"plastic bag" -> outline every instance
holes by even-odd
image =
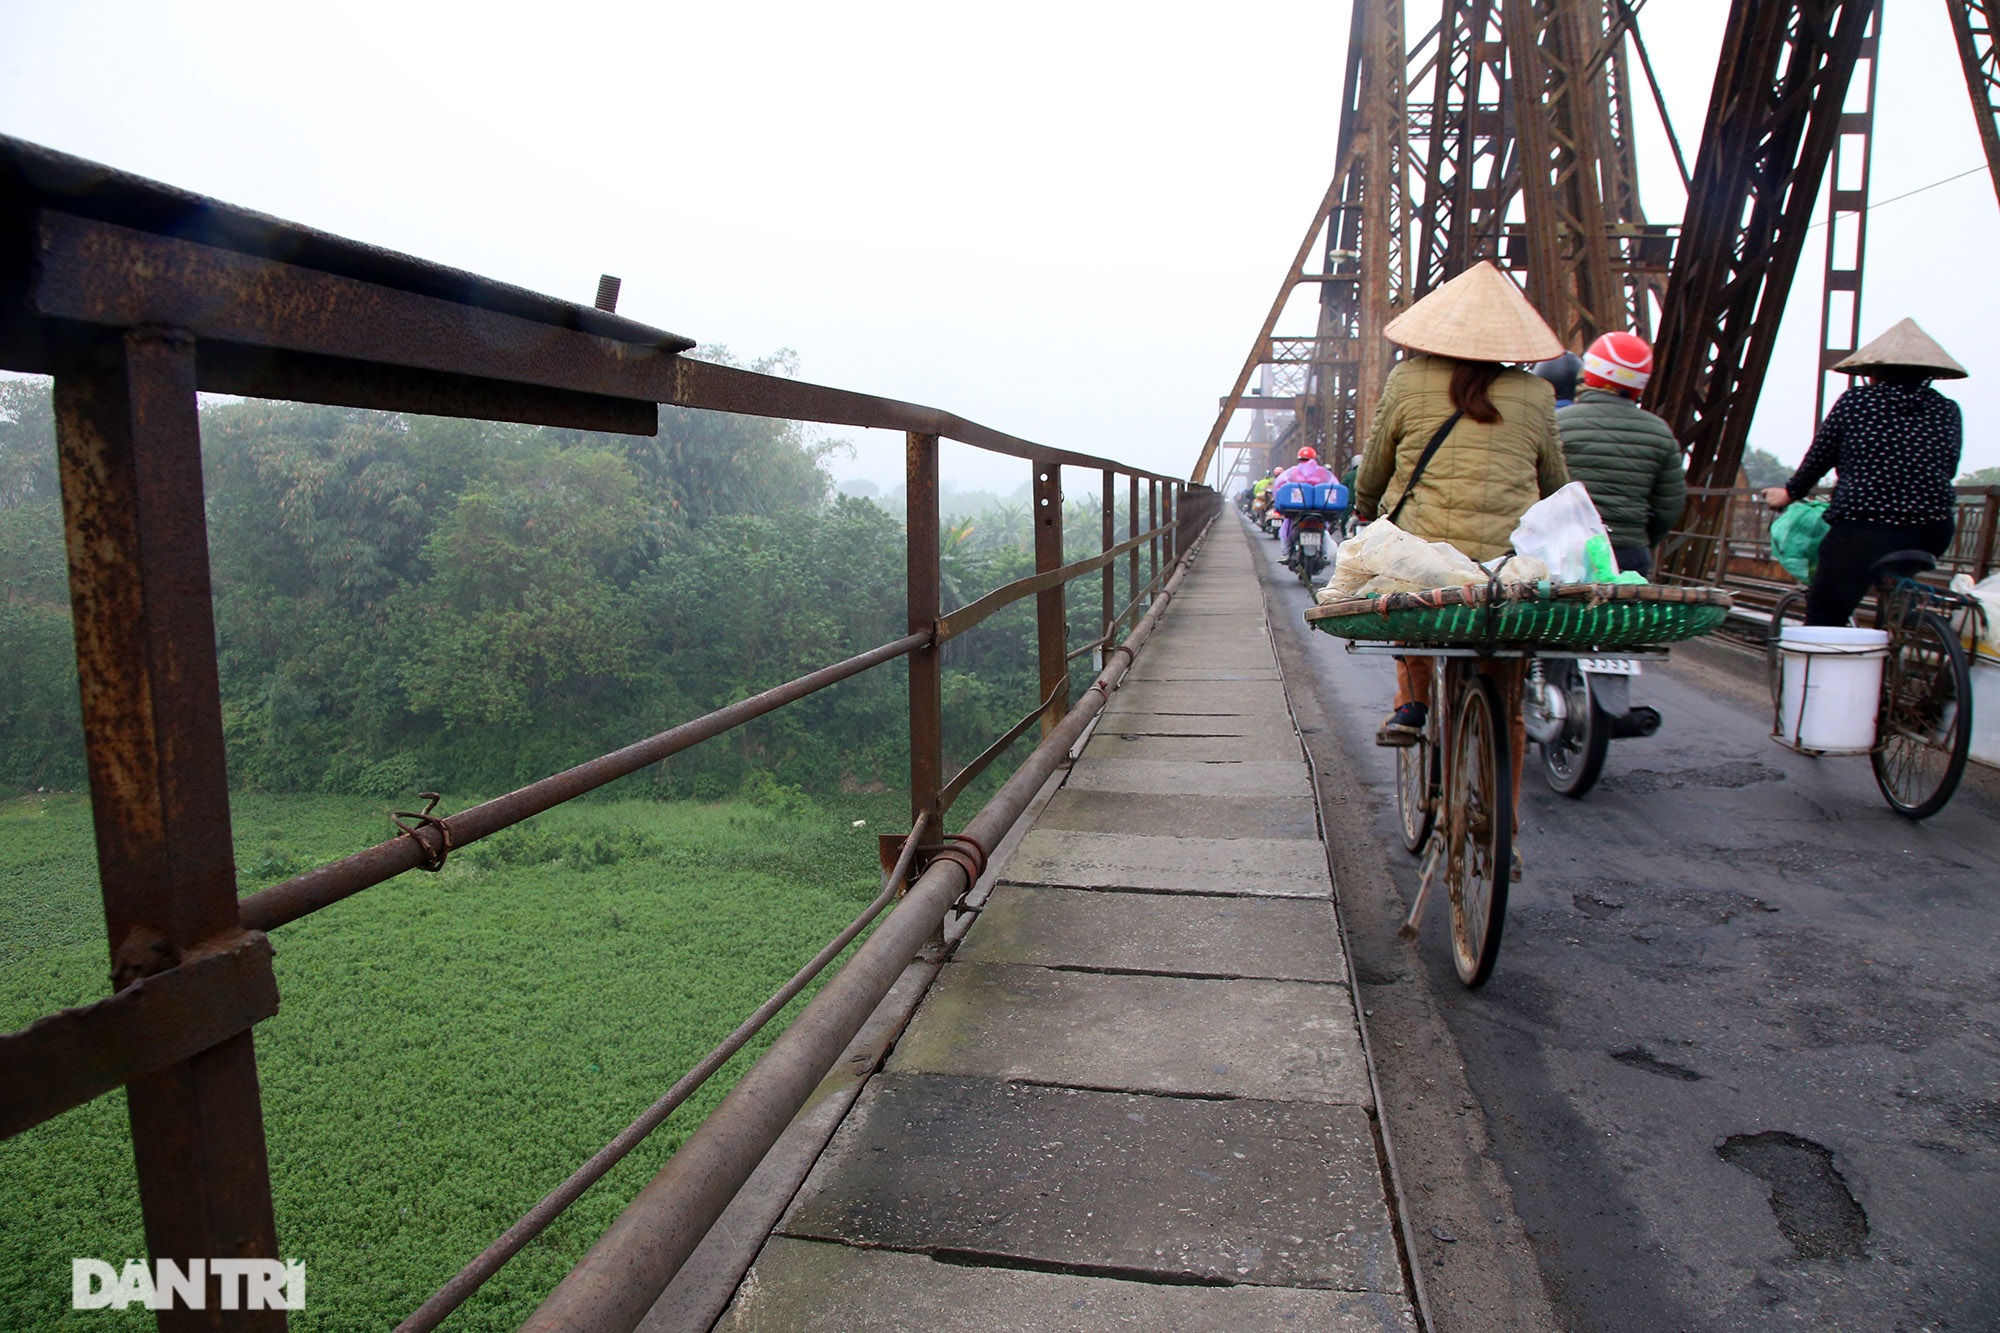
[[[1402,530],[1384,518],[1369,524],[1360,535],[1339,545],[1333,574],[1318,600],[1328,602],[1361,595],[1463,585],[1487,580],[1487,571],[1448,543],[1428,541]]]
[[[1801,582],[1809,583],[1816,572],[1819,547],[1828,530],[1826,518],[1827,502],[1806,500],[1792,502],[1772,520],[1770,531],[1771,546],[1774,558],[1789,573]]]
[[[1952,580],[1950,586],[1952,591],[1972,598],[1979,602],[1983,610],[1983,624],[1979,627],[1978,652],[1986,656],[2000,657],[2000,574],[1993,575],[1975,584],[1968,575],[1958,574]]]
[[[1572,481],[1530,507],[1521,517],[1509,540],[1517,553],[1542,560],[1556,579],[1565,582],[1604,581],[1615,569],[1593,571],[1590,556],[1597,553],[1600,563],[1609,559],[1608,532],[1583,483]],[[1596,552],[1589,551],[1592,538],[1602,539]]]

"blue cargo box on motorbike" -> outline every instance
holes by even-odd
[[[1302,511],[1339,512],[1348,509],[1350,505],[1348,489],[1337,481],[1317,484],[1293,482],[1284,483],[1275,488],[1274,507],[1287,513]]]

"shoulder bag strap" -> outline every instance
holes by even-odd
[[[1409,480],[1396,505],[1387,517],[1390,522],[1394,523],[1417,485],[1426,467],[1462,415],[1462,411],[1455,411],[1439,428],[1430,439],[1415,466]]]

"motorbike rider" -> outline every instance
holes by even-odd
[[[1276,486],[1294,482],[1310,485],[1317,485],[1334,480],[1333,474],[1317,461],[1317,452],[1312,446],[1304,446],[1299,449],[1295,465],[1278,476]],[[1296,558],[1292,548],[1294,525],[1292,518],[1281,509],[1280,549],[1284,553],[1282,563],[1291,566]]]
[[[1566,407],[1576,400],[1578,379],[1584,370],[1584,360],[1566,349],[1559,356],[1542,361],[1533,366],[1533,372],[1550,383],[1555,392],[1557,410]]]
[[[1251,508],[1253,515],[1260,515],[1268,506],[1270,492],[1280,472],[1279,468],[1272,468],[1269,474],[1260,477],[1253,483]]]
[[[1638,406],[1637,400],[1652,376],[1653,349],[1635,332],[1610,332],[1597,337],[1582,359],[1582,387],[1572,405],[1558,409],[1556,419],[1570,476],[1584,484],[1604,523],[1619,570],[1651,575],[1653,549],[1679,520],[1686,501],[1686,484],[1679,445],[1666,421]]]

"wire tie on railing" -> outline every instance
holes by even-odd
[[[420,868],[434,873],[442,870],[453,847],[449,824],[431,815],[440,800],[440,794],[433,792],[420,792],[419,797],[427,802],[422,812],[396,811],[391,813],[391,820],[403,835],[411,837],[419,848],[423,857]],[[421,830],[435,828],[439,834],[440,844],[435,850],[421,835]],[[414,821],[414,825],[403,822],[406,820]]]

